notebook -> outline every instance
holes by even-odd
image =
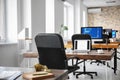
[[[22,74],[21,71],[0,71],[0,80],[13,80],[20,76]]]

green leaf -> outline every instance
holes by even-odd
[[[64,26],[64,30],[68,30],[68,27],[66,26]]]

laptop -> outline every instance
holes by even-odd
[[[81,53],[86,53],[90,52],[91,48],[91,45],[90,40],[74,40],[74,52]]]

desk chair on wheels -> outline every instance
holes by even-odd
[[[76,50],[77,48],[76,47],[80,46],[83,47],[83,45],[86,45],[85,49],[86,48],[85,51],[90,51],[91,48],[91,45],[92,43],[91,43],[91,38],[90,35],[87,34],[75,34],[72,37],[73,50]],[[80,61],[78,64],[80,63],[83,62],[83,72],[76,71],[75,73],[78,73],[78,74],[76,74],[76,78],[78,78],[78,75],[81,75],[81,74],[87,74],[87,75],[91,76],[92,79],[93,79],[93,75],[92,74],[95,74],[97,76],[97,72],[88,72],[88,71],[86,71],[86,65],[85,65],[85,62],[86,60],[85,59],[83,61]],[[86,44],[83,44],[83,42],[81,42],[81,44],[78,44],[78,42],[75,41],[85,41]],[[79,54],[84,52],[84,50],[83,51],[81,50],[79,51]],[[83,44],[83,45],[82,44]]]
[[[68,71],[68,73],[74,72],[75,70],[80,69],[78,68],[80,67],[75,64],[70,66],[69,64],[68,66],[68,60],[75,58],[76,57],[67,58],[66,55],[64,47],[63,39],[62,38],[59,34],[47,33],[38,33],[40,34],[36,35],[35,40],[39,56],[39,63],[43,65],[45,65],[50,69],[67,69]],[[77,59],[76,62],[77,64]]]

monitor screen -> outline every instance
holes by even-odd
[[[89,34],[90,35],[92,39],[102,39],[102,35],[103,29],[102,27],[81,27],[81,34]]]
[[[112,30],[112,38],[116,38],[116,30]]]

